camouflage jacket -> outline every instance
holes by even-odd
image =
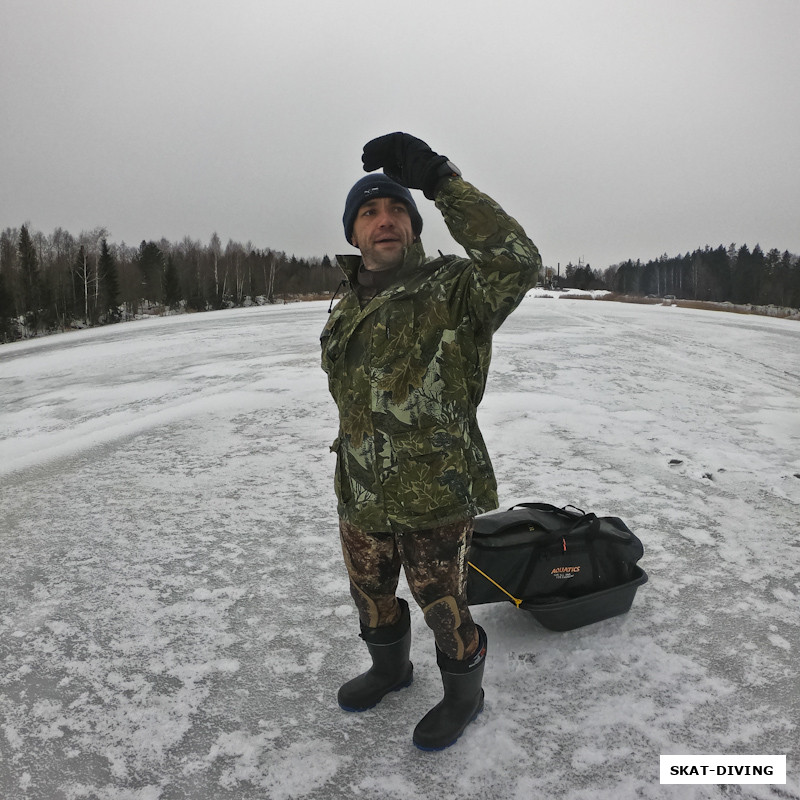
[[[536,282],[541,260],[537,249],[518,224],[493,201],[461,178],[452,178],[438,192],[436,202],[454,239],[463,246],[471,258],[443,256],[427,262],[420,242],[411,246],[392,286],[380,292],[362,308],[354,289],[361,256],[338,256],[338,261],[352,288],[334,309],[321,335],[322,363],[340,418],[339,434],[330,449],[336,453],[335,487],[340,517],[365,531],[419,530],[454,522],[497,507],[496,483],[489,456],[475,418],[483,394],[490,364],[492,335]]]

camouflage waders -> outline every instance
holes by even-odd
[[[350,577],[350,589],[358,610],[361,624],[371,629],[395,624],[401,612],[395,594],[402,565],[411,593],[423,612],[426,623],[433,631],[438,648],[450,659],[462,660],[473,652],[479,638],[466,601],[467,556],[472,534],[472,519],[424,530],[393,533],[364,532],[344,520],[340,520],[340,533],[345,563]]]

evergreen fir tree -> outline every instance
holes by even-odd
[[[779,293],[777,303],[782,306],[790,306],[792,303],[792,259],[791,254],[787,251],[783,251],[778,269],[777,285]]]
[[[23,310],[26,316],[26,321],[29,326],[34,329],[38,327],[41,305],[41,286],[39,270],[39,260],[34,246],[26,225],[22,225],[20,232],[18,244],[19,264],[22,279],[23,299]]]
[[[173,256],[171,254],[168,256],[164,278],[164,303],[171,309],[175,310],[179,308],[182,297],[180,284],[178,274]]]
[[[116,261],[108,246],[106,238],[101,240],[101,250],[98,267],[98,279],[100,283],[100,303],[102,312],[106,313],[110,321],[119,321],[120,291],[119,280]]]
[[[731,300],[735,303],[740,304],[748,302],[749,280],[749,274],[752,268],[752,260],[750,251],[747,245],[743,244],[739,249],[737,253],[735,265],[732,271],[731,294]]]
[[[143,240],[140,246],[137,261],[142,281],[142,294],[145,299],[155,303],[160,303],[163,296],[163,282],[164,262],[162,252],[154,242],[147,242]]]
[[[751,254],[752,262],[752,266],[748,278],[747,298],[746,302],[757,304],[761,302],[761,292],[762,282],[765,282],[766,262],[766,257],[760,245],[756,244]]]
[[[788,304],[794,308],[800,308],[800,259],[796,259],[789,267],[788,290]]]
[[[11,292],[7,286],[6,273],[0,269],[0,342],[7,342],[12,341],[16,338],[16,334],[14,320],[15,313],[14,300]]]

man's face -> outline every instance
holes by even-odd
[[[361,250],[364,265],[366,269],[377,271],[391,269],[401,265],[407,249],[415,239],[408,209],[403,201],[393,198],[382,197],[369,200],[360,207],[353,225],[352,243]]]

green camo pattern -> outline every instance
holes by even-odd
[[[426,261],[421,242],[410,246],[395,283],[362,308],[353,289],[335,307],[321,335],[322,365],[328,376],[329,389],[339,409],[340,431],[331,448],[337,455],[335,483],[340,518],[365,531],[419,530],[464,519],[497,507],[496,483],[490,459],[476,421],[476,412],[484,392],[490,363],[492,335],[536,282],[542,259],[520,225],[491,199],[461,178],[452,178],[440,190],[435,201],[454,239],[464,247],[470,258],[447,256]],[[354,287],[360,256],[338,256],[339,264]]]

